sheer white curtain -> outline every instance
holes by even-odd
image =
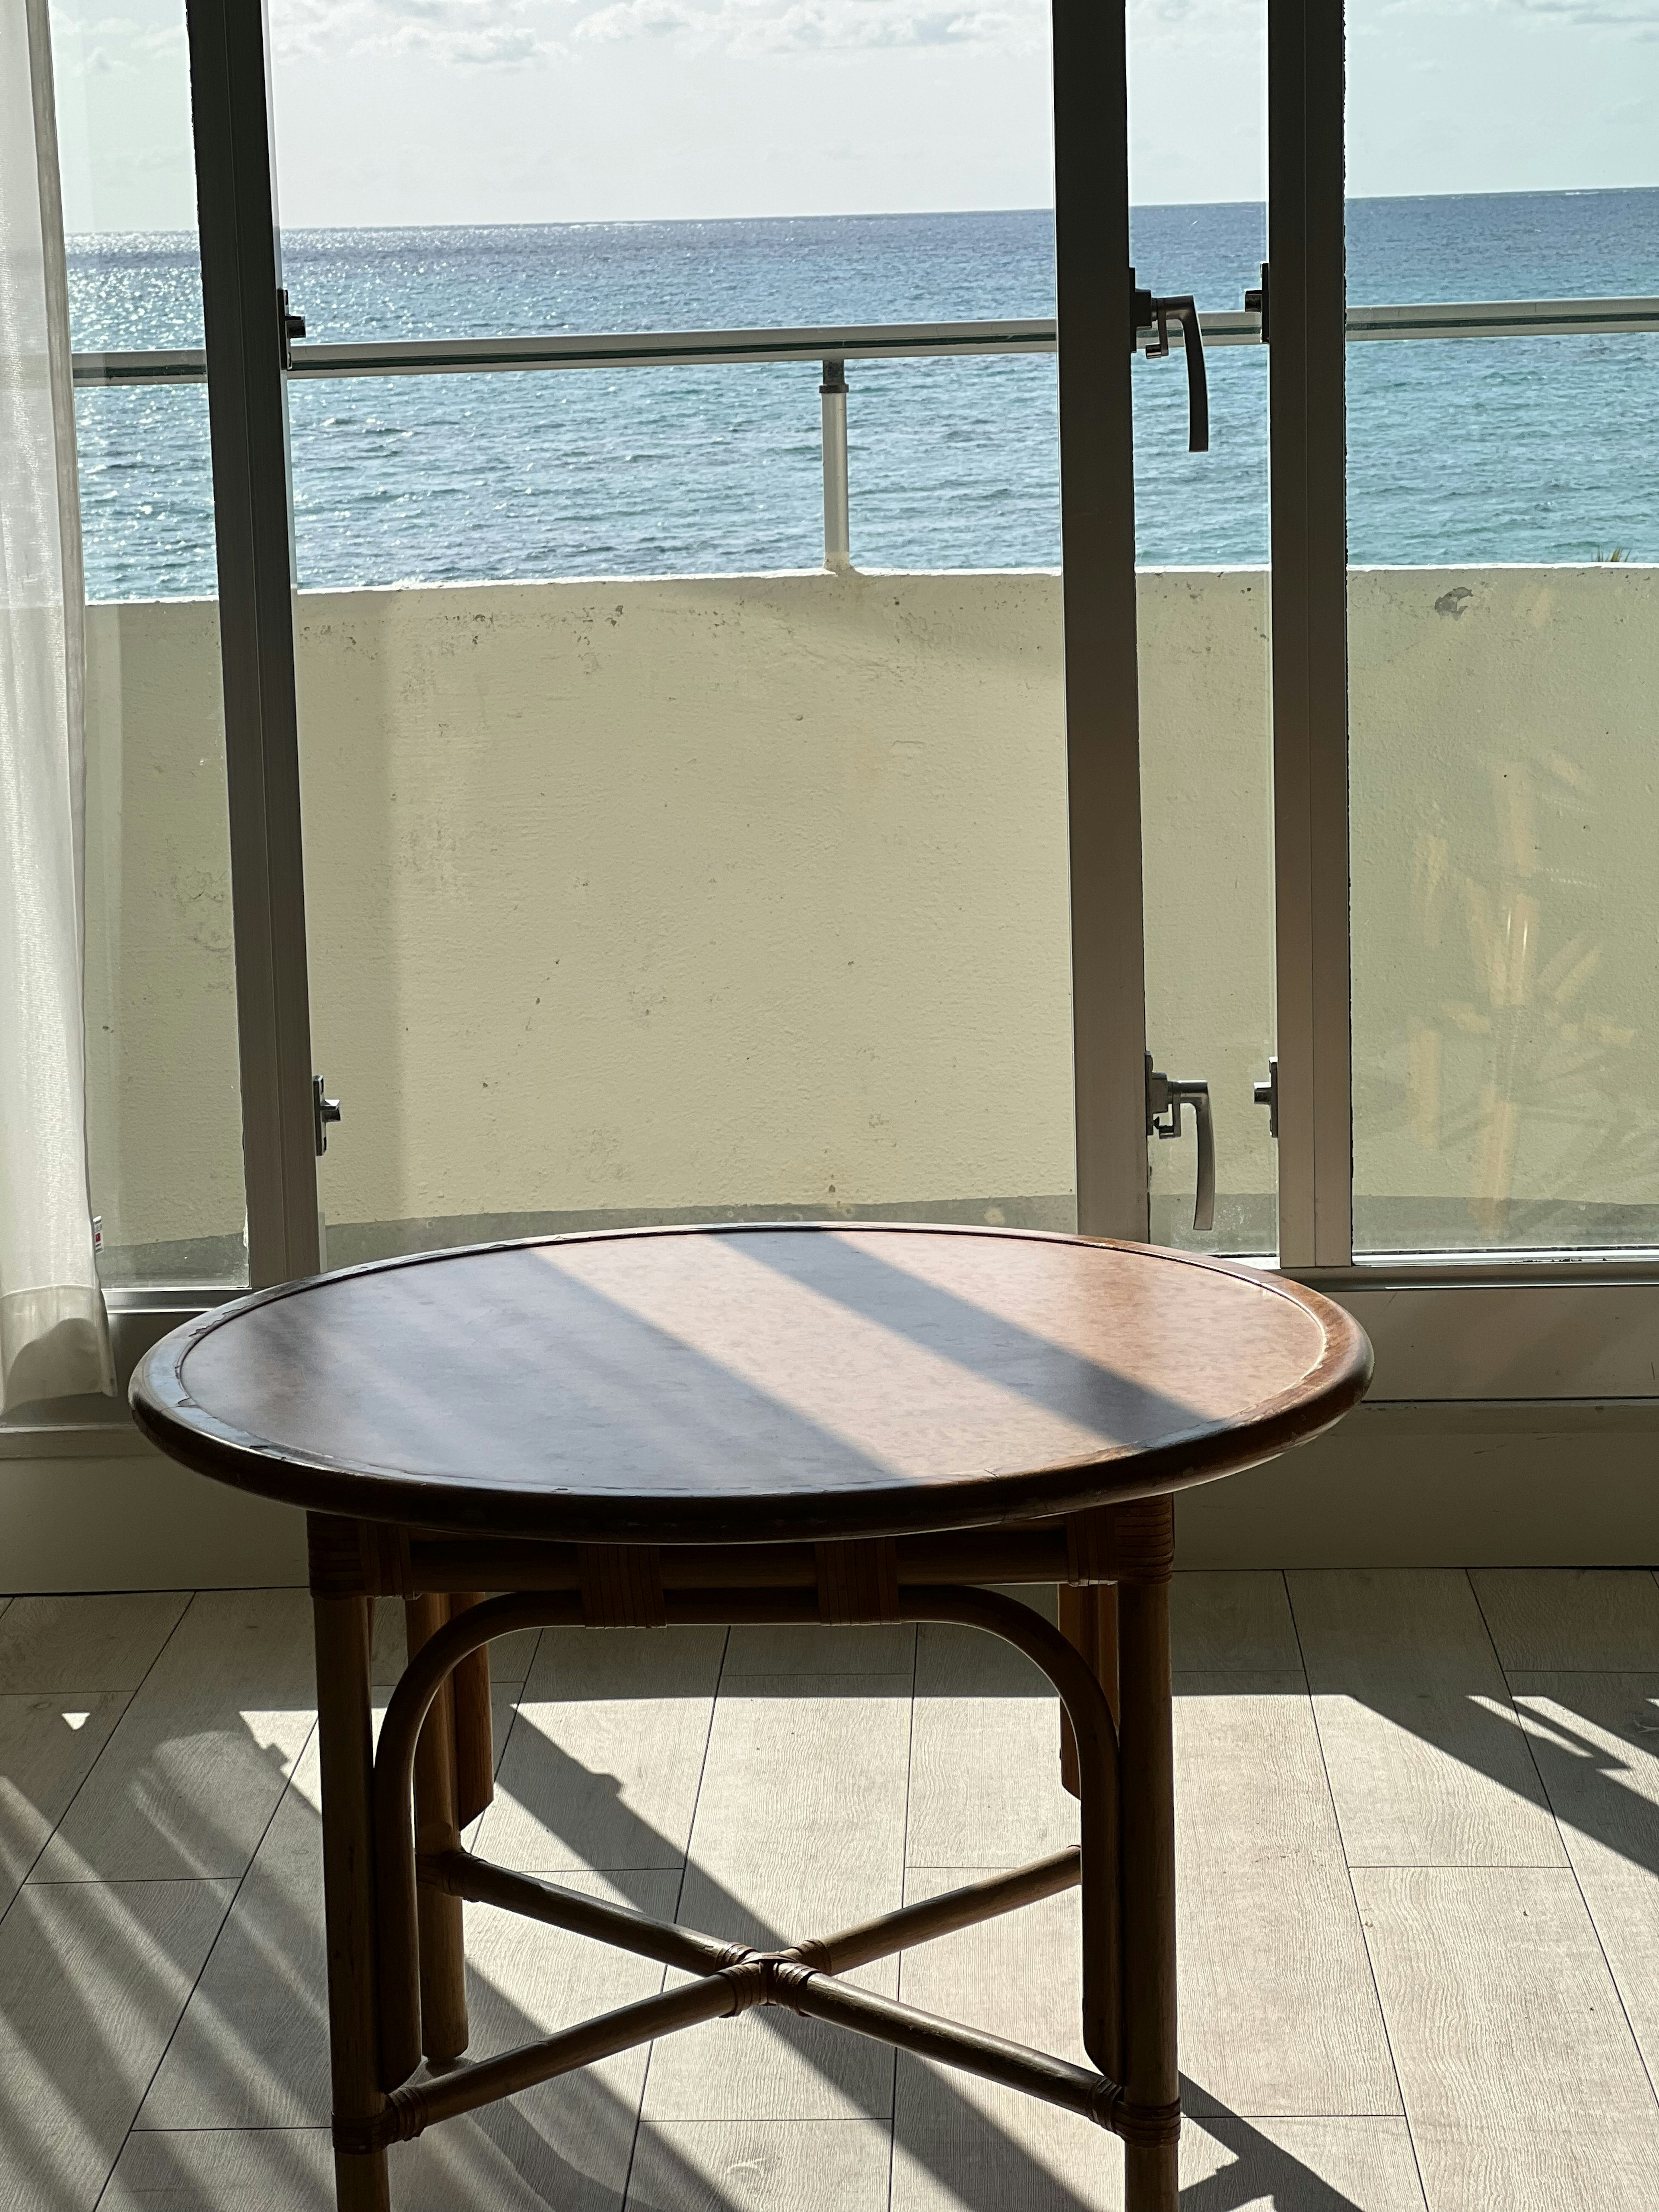
[[[96,1277],[88,1189],[82,1016],[83,672],[84,611],[65,264],[46,0],[0,0],[0,1401],[7,1408],[28,1401],[114,1389],[106,1314]]]

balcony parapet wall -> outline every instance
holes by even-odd
[[[617,580],[304,594],[298,614],[315,1061],[347,1110],[321,1170],[332,1259],[532,1225],[676,1213],[926,1211],[1061,1224],[1071,1191],[1068,943],[1059,579],[1028,573]],[[1447,980],[1516,886],[1544,917],[1565,902],[1601,969],[1593,1081],[1611,1118],[1659,1095],[1658,880],[1638,851],[1651,820],[1659,570],[1619,567],[1357,571],[1352,582],[1358,1113],[1371,1117],[1361,1187],[1467,1209],[1474,1137],[1460,1127],[1460,1052],[1491,1008]],[[88,988],[94,1159],[112,1268],[217,1249],[240,1224],[240,1158],[216,617],[209,602],[102,605],[91,610]],[[1273,1154],[1249,1092],[1272,1024],[1267,583],[1261,571],[1169,571],[1139,580],[1151,1020],[1162,1064],[1211,1079],[1225,1190],[1268,1200]],[[1516,1202],[1547,1197],[1583,1167],[1552,1140],[1546,1115],[1523,1132],[1509,1170]],[[1583,883],[1564,887],[1549,809],[1580,804]],[[1439,1119],[1419,1111],[1425,1032],[1442,1035]]]

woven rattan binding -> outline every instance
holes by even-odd
[[[309,1588],[314,1595],[331,1597],[403,1595],[410,1587],[410,1531],[385,1523],[313,1512],[307,1516]]]
[[[896,1545],[891,1538],[842,1541],[820,1541],[815,1544],[819,1618],[829,1624],[896,1622],[900,1618]]]
[[[659,1549],[653,1545],[578,1545],[580,1584],[584,1624],[590,1627],[663,1626],[666,1620]]]
[[[1067,1582],[1076,1587],[1121,1581],[1158,1582],[1169,1580],[1174,1564],[1173,1502],[1167,1497],[1131,1502],[1121,1505],[1095,1508],[1066,1516]]]

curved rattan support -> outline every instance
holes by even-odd
[[[411,1808],[415,1751],[428,1710],[450,1671],[472,1651],[498,1638],[527,1627],[573,1625],[582,1620],[581,1600],[577,1594],[535,1593],[497,1597],[467,1609],[435,1632],[405,1668],[384,1717],[374,1761],[374,1816],[377,1975],[380,1989],[380,2086],[389,2092],[410,2079],[421,2060],[416,1848]]]
[[[1013,1644],[1048,1676],[1061,1698],[1078,1744],[1079,1772],[1083,1983],[1083,2037],[1085,2051],[1100,2072],[1115,2081],[1123,2080],[1123,2014],[1119,1832],[1120,1794],[1117,1735],[1104,1691],[1085,1658],[1055,1626],[1020,1601],[981,1589],[934,1585],[901,1590],[904,1617],[977,1627]]]
[[[469,1608],[437,1632],[410,1662],[394,1692],[383,1721],[374,1765],[378,1976],[380,1995],[380,2081],[388,2093],[410,2080],[421,2061],[416,1852],[411,1805],[415,1753],[425,1717],[445,1678],[469,1653],[496,1638],[528,1627],[576,1625],[584,1618],[579,1595],[543,1592],[501,1596]],[[977,1627],[1015,1644],[1048,1676],[1061,1698],[1078,1739],[1081,1771],[1085,2048],[1102,2074],[1119,2081],[1121,2047],[1117,1741],[1103,1691],[1079,1653],[1044,1619],[1022,1602],[980,1589],[924,1585],[900,1590],[902,1617]],[[668,1620],[708,1620],[711,1606],[728,1620],[796,1621],[806,1616],[801,1591],[670,1593]]]

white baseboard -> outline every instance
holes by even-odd
[[[131,1431],[116,1433],[115,1448],[68,1454],[58,1438],[49,1456],[0,1458],[0,1589],[10,1593],[305,1585],[307,1582],[304,1514],[196,1475],[162,1456]]]
[[[1265,1467],[1184,1493],[1177,1506],[1177,1561],[1185,1567],[1332,1567],[1358,1565],[1645,1565],[1659,1564],[1659,1401],[1552,1401],[1364,1404],[1334,1431]]]
[[[1659,1564],[1659,1401],[1553,1401],[1364,1405],[1335,1431],[1268,1466],[1185,1493],[1177,1508],[1177,1556],[1182,1567],[1513,1565],[1607,1565]],[[41,1439],[41,1455],[0,1457],[0,1591],[27,1592],[305,1584],[303,1515],[190,1474],[155,1453],[131,1431]]]

